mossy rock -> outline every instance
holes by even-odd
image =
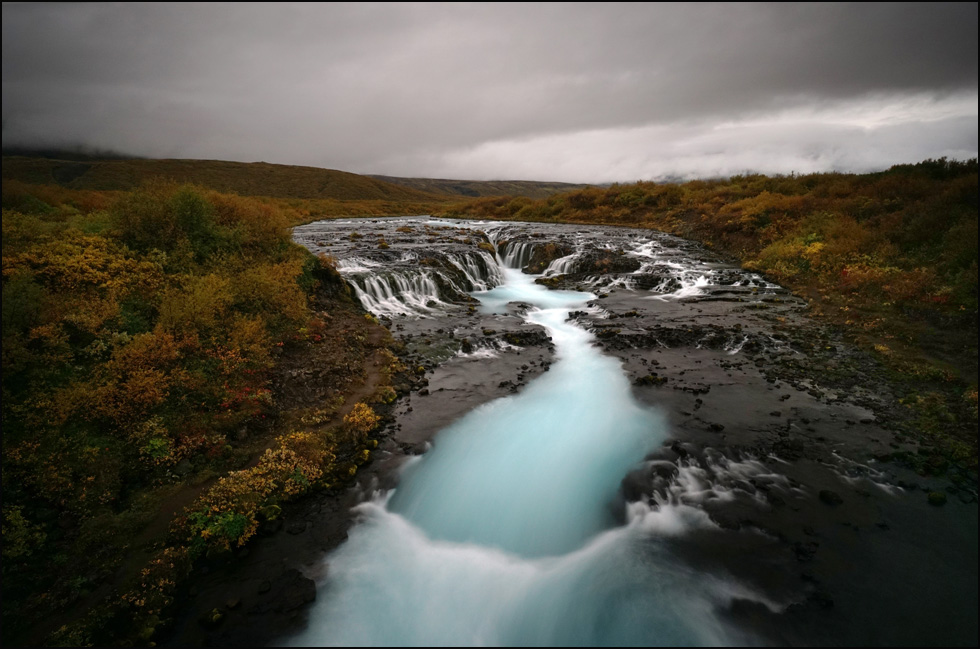
[[[654,373],[639,378],[634,381],[634,385],[641,386],[660,386],[666,384],[668,379],[665,377],[658,376]]]
[[[546,244],[535,246],[528,264],[524,267],[523,272],[529,274],[539,274],[545,271],[552,261],[566,256],[572,253],[573,249],[564,245],[551,242]]]

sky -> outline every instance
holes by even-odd
[[[725,176],[741,173],[866,172],[943,156],[961,160],[978,156],[978,4],[643,4],[289,4],[3,3],[2,92],[3,146],[81,146],[151,157],[261,161],[401,176],[486,180],[513,179],[601,183]]]

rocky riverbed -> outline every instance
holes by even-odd
[[[346,538],[353,505],[397,484],[399,467],[425,451],[437,432],[485,402],[517,392],[552,365],[554,346],[543,328],[525,322],[526,304],[510,303],[505,314],[482,314],[470,294],[500,283],[496,260],[539,276],[536,281],[552,290],[588,290],[596,297],[570,317],[594,334],[599,348],[620,360],[637,399],[662,413],[671,434],[623,477],[619,498],[609,506],[623,522],[646,511],[673,510],[692,522],[654,539],[700,578],[733,579],[765,597],[738,599],[719,612],[751,642],[799,644],[975,644],[977,635],[977,526],[976,475],[963,474],[956,480],[920,477],[891,460],[897,453],[917,451],[914,439],[903,432],[905,414],[878,362],[808,317],[806,302],[757,275],[742,270],[693,243],[657,233],[620,228],[530,224],[456,223],[419,218],[320,222],[296,229],[296,239],[315,252],[330,255],[367,308],[380,317],[403,347],[402,358],[421,377],[395,405],[374,461],[343,494],[317,494],[287,509],[284,517],[230,564],[209,566],[186,595],[188,604],[170,640],[175,644],[233,645],[278,642],[305,624],[308,607],[330,570],[323,557]]]

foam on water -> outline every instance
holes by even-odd
[[[732,634],[716,611],[738,597],[769,604],[733,581],[697,572],[671,556],[665,540],[713,523],[695,503],[711,489],[696,467],[683,467],[673,490],[658,501],[631,504],[624,525],[617,525],[624,512],[614,510],[621,481],[667,433],[660,415],[636,403],[620,363],[595,348],[592,334],[567,319],[570,310],[585,309],[592,293],[547,290],[513,267],[530,255],[530,246],[517,243],[500,260],[501,285],[475,294],[484,313],[504,313],[511,302],[529,303],[526,322],[544,327],[556,346],[556,361],[520,393],[482,405],[439,433],[431,450],[404,470],[396,492],[359,507],[360,522],[351,530],[349,540],[329,558],[330,567],[305,631],[290,640],[299,645],[714,645],[752,641]],[[732,465],[727,472],[762,470],[754,466]]]

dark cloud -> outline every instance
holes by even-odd
[[[670,146],[652,148],[648,155],[658,169],[690,164],[677,151],[680,142],[713,142],[707,149],[737,145],[717,132],[719,124],[765,123],[793,113],[797,121],[774,130],[787,153],[821,149],[814,159],[843,164],[863,156],[834,154],[811,136],[826,129],[838,133],[842,121],[875,134],[878,167],[909,160],[890,155],[935,156],[951,147],[914,138],[915,150],[881,139],[911,133],[912,125],[944,119],[949,124],[974,124],[960,132],[961,150],[977,155],[977,4],[768,4],[762,5],[548,4],[534,5],[284,5],[4,4],[3,9],[3,143],[80,143],[161,156],[264,160],[394,174],[502,177],[519,171],[526,177],[554,177],[554,167],[528,168],[524,161],[504,160],[467,167],[481,152],[528,151],[528,144],[559,146],[577,171],[575,180],[608,179],[607,169],[584,158],[634,160],[626,135],[657,132]],[[860,124],[881,112],[902,108],[906,113],[880,123]],[[745,151],[720,148],[719,155],[740,159]],[[626,177],[640,177],[649,164]],[[766,134],[763,127],[739,131]]]

